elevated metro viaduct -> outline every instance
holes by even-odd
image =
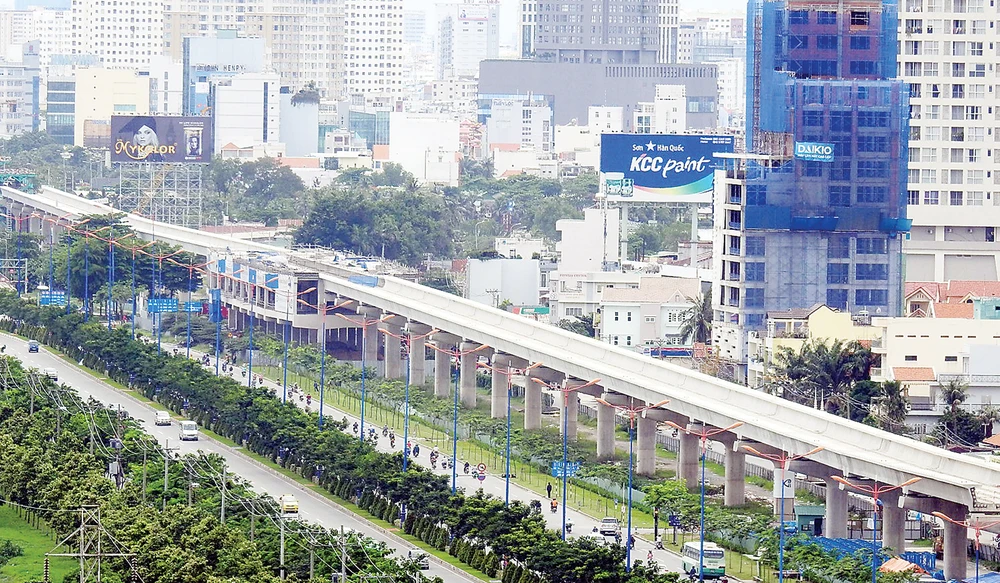
[[[318,251],[292,251],[161,223],[132,214],[124,219],[143,237],[171,243],[207,257],[215,267],[207,284],[221,288],[236,327],[249,313],[274,330],[290,321],[295,339],[316,342],[323,316],[298,308],[302,305],[349,307],[362,321],[327,316],[328,334],[342,335],[349,328],[372,363],[382,354],[384,374],[395,379],[405,374],[397,337],[371,331],[377,326],[395,334],[411,333],[413,354],[422,354],[428,341],[445,350],[458,346],[463,353],[483,345],[487,347],[460,359],[460,396],[465,407],[474,406],[477,356],[489,356],[496,367],[538,365],[527,373],[549,383],[581,384],[600,378],[599,383],[582,389],[613,403],[666,404],[639,417],[637,431],[638,473],[653,474],[657,423],[668,420],[690,428],[742,426],[712,438],[727,445],[725,504],[737,505],[745,501],[743,473],[745,454],[740,444],[749,443],[762,452],[801,454],[821,445],[824,449],[795,464],[794,470],[826,481],[826,535],[833,537],[847,536],[847,492],[835,486],[832,476],[892,485],[919,477],[910,487],[883,498],[884,545],[902,550],[905,510],[941,511],[959,521],[974,513],[1000,513],[1000,466],[940,449],[741,386],[653,359],[398,278],[370,274],[335,264]],[[12,227],[49,235],[87,215],[117,212],[106,205],[47,187],[32,195],[3,186],[0,190]],[[967,533],[962,526],[944,524],[945,575],[949,580],[965,578]],[[698,483],[698,438],[681,432],[680,475],[690,484]],[[598,410],[598,455],[609,458],[613,453],[615,413],[603,403]],[[541,384],[527,382],[525,428],[540,427]],[[436,351],[435,394],[450,395],[449,356]],[[506,375],[493,375],[492,416],[505,417]],[[250,267],[286,283],[263,293],[255,290],[269,287],[261,281],[249,282]],[[408,359],[412,383],[422,384],[426,379],[424,358]],[[280,266],[251,257],[264,252],[287,255],[287,265]],[[576,437],[576,398],[571,397],[568,437]],[[218,269],[220,259],[247,264],[246,272]],[[315,303],[298,301],[304,293],[314,294]]]

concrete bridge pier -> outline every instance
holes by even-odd
[[[613,406],[598,403],[597,408],[597,456],[599,461],[606,461],[614,458],[616,450],[615,441],[616,419],[616,411]],[[609,403],[617,405],[626,405],[629,401],[624,395],[607,391],[602,398]]]
[[[378,358],[379,338],[382,334],[377,329],[376,321],[382,316],[382,311],[378,308],[367,306],[358,306],[357,312],[361,318],[361,348],[364,352],[364,356],[367,366],[372,367],[378,370]]]
[[[650,416],[642,415],[636,419],[636,450],[637,454],[636,463],[636,473],[644,476],[651,477],[655,474],[656,464],[656,446],[657,423],[655,419]]]
[[[882,525],[883,541],[883,546],[889,549],[892,555],[896,556],[905,551],[905,528],[906,510],[899,505],[902,493],[899,489],[880,495],[881,511],[880,521]]]
[[[678,431],[678,437],[680,444],[678,456],[679,475],[685,482],[688,489],[693,490],[700,488],[700,481],[701,477],[700,468],[700,459],[701,449],[700,438],[687,432]],[[700,424],[689,423],[686,427],[690,430],[694,431],[698,431],[703,428]]]
[[[380,325],[380,330],[386,331],[378,333],[383,337],[384,347],[384,366],[386,379],[399,379],[404,377],[400,335],[401,336],[405,319],[396,316],[392,316]]]
[[[795,460],[789,464],[790,471],[803,474],[811,477],[823,479],[826,485],[825,508],[825,513],[822,530],[822,535],[831,538],[846,538],[848,534],[847,526],[848,492],[839,485],[832,477],[841,475],[842,471],[820,463],[809,460]]]
[[[968,535],[967,528],[948,521],[943,521],[943,533],[944,575],[946,581],[957,580],[964,580],[967,576],[968,559],[967,555],[968,541]],[[968,519],[969,509],[965,505],[940,499],[908,496],[905,501],[904,507],[924,513],[940,512],[959,523]]]
[[[564,381],[565,374],[545,367],[538,367],[530,370],[525,383],[525,397],[524,430],[541,429],[542,393],[542,383],[548,384],[553,383],[558,384]]]
[[[740,446],[740,441],[734,433],[727,432],[715,436],[716,440],[725,445],[725,472],[724,505],[728,507],[741,506],[746,504],[746,483],[745,479],[746,459],[745,451]]]
[[[488,348],[477,350],[483,345],[470,341],[465,341],[460,344],[461,355],[459,359],[460,369],[460,397],[463,408],[475,408],[477,401],[477,380],[478,372],[477,368],[478,358],[482,355],[489,356],[490,352]]]
[[[459,338],[453,335],[439,332],[432,335],[431,339],[436,347],[434,351],[435,372],[434,381],[434,396],[438,398],[445,398],[451,395],[451,361],[454,348]]]
[[[408,358],[410,373],[410,384],[414,386],[421,386],[425,384],[426,380],[425,372],[426,354],[425,345],[426,339],[425,335],[431,331],[431,327],[410,320],[406,325],[406,330],[410,336],[410,350]]]
[[[523,370],[529,364],[526,360],[507,354],[496,354],[492,357],[491,412],[491,418],[500,419],[507,417],[507,399],[508,383],[513,382],[507,377],[511,369],[518,369]]]

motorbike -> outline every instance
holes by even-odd
[[[383,437],[387,437],[389,432],[389,430],[387,426],[385,426],[384,428],[383,426],[382,433]]]
[[[556,513],[558,509],[558,505],[556,504],[552,504],[551,503],[550,508],[551,513],[555,514]]]
[[[469,474],[470,472],[470,463],[468,462],[467,461],[464,465],[464,472],[465,474]]]
[[[394,437],[390,437],[390,446],[393,450],[395,447],[395,439]]]
[[[565,524],[567,534],[572,532],[573,523],[568,518]]]

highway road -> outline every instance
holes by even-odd
[[[176,447],[181,455],[192,454],[200,451],[219,454],[226,460],[229,471],[243,477],[258,491],[276,498],[284,494],[293,494],[299,499],[301,518],[331,529],[338,529],[342,526],[385,543],[404,557],[408,551],[420,552],[416,547],[357,516],[292,480],[259,463],[243,453],[202,435],[198,442],[179,442],[178,437],[178,425],[176,421],[170,426],[155,426],[154,421],[154,408],[121,392],[78,367],[48,352],[43,348],[39,353],[28,353],[26,341],[4,334],[7,353],[20,359],[26,366],[38,368],[56,368],[60,382],[72,387],[85,399],[91,397],[105,404],[118,404],[133,417],[142,422],[145,430],[163,446]],[[431,557],[430,570],[422,572],[429,577],[438,576],[448,582],[482,582]]]

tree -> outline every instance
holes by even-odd
[[[881,428],[894,433],[900,433],[903,428],[908,409],[908,403],[900,381],[885,381],[881,385],[878,397],[878,408],[881,413],[878,424]]]
[[[574,316],[573,319],[563,319],[558,322],[557,326],[562,329],[589,337],[594,338],[596,333],[593,314],[585,314],[587,315]]]
[[[704,343],[710,342],[713,318],[712,297],[710,290],[694,298],[694,304],[682,314],[684,319],[680,331],[681,335],[687,340]]]
[[[831,343],[821,340],[804,343],[798,352],[785,347],[776,355],[776,372],[783,379],[786,398],[838,413],[843,411],[844,396],[849,396],[856,382],[868,379],[871,362],[871,352],[857,341],[847,342],[836,340]],[[837,395],[836,399],[831,402],[831,397]]]
[[[969,385],[958,379],[953,379],[941,388],[941,395],[943,403],[949,406],[951,412],[956,413],[961,405],[968,397],[967,390]]]
[[[216,159],[209,167],[209,184],[213,187],[204,202],[205,212],[213,219],[218,220],[227,215],[231,220],[262,222],[269,226],[275,226],[280,218],[297,218],[305,214],[307,201],[304,182],[288,167],[281,165],[277,159],[266,157],[256,160],[242,162],[231,159]]]

